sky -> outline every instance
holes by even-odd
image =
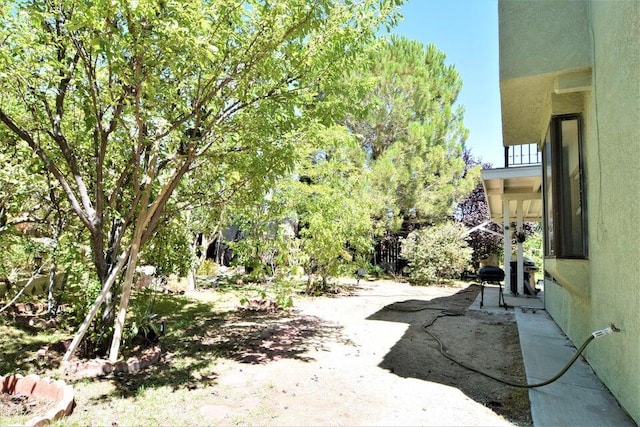
[[[408,0],[401,10],[404,19],[391,32],[426,44],[431,43],[446,54],[446,64],[453,64],[463,80],[463,87],[456,103],[464,107],[464,123],[469,132],[466,144],[474,156],[486,163],[492,163],[493,167],[504,167],[504,156],[502,141],[499,90],[498,33],[498,11],[497,0]]]

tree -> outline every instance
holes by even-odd
[[[0,263],[0,277],[8,277],[15,267],[29,271],[33,269],[33,259],[37,252],[44,251],[45,247],[32,239],[35,237],[52,236],[51,230],[55,224],[55,209],[50,200],[49,186],[46,177],[36,173],[42,168],[37,159],[32,158],[20,163],[25,153],[21,152],[21,147],[0,147],[0,163],[2,167],[0,171],[0,200],[0,253],[2,253],[2,263]]]
[[[478,183],[468,196],[464,198],[458,203],[454,216],[455,220],[461,223],[468,229],[475,227],[489,220],[489,212],[486,202],[484,189],[482,183]],[[488,256],[502,253],[503,239],[500,235],[481,230],[475,230],[466,237],[465,240],[473,250],[473,264],[477,267],[480,261]],[[498,233],[502,234],[502,225],[491,222],[484,227]]]
[[[298,218],[299,229],[298,236],[300,249],[299,260],[308,276],[307,292],[311,292],[315,289],[314,276],[321,278],[320,290],[326,290],[327,279],[336,275],[341,267],[353,266],[352,271],[356,269],[356,264],[362,266],[370,256],[372,245],[371,203],[368,193],[368,180],[364,166],[365,156],[354,137],[342,125],[326,128],[320,126],[309,131],[309,138],[295,171],[297,179],[285,181],[282,185],[282,195],[288,202],[291,210]]]
[[[362,103],[347,111],[345,118],[346,125],[358,138],[368,157],[368,164],[374,177],[373,188],[376,192],[375,199],[380,201],[377,217],[385,229],[394,232],[401,228],[409,229],[442,221],[451,215],[455,202],[470,190],[473,184],[475,171],[466,171],[462,155],[467,132],[462,123],[463,109],[455,104],[462,82],[453,66],[445,64],[445,55],[432,44],[425,46],[418,42],[393,36],[377,45],[358,69],[350,73],[349,84],[354,85],[364,94]]]
[[[60,241],[68,240],[76,229],[74,218],[67,215],[68,205],[52,178],[46,171],[37,156],[30,156],[25,147],[0,145],[0,162],[3,166],[0,172],[0,251],[2,258],[0,265],[0,278],[10,283],[23,274],[41,275],[49,274],[48,312],[53,317],[57,310],[57,305],[62,289],[56,289],[58,266],[63,259],[67,259],[71,254],[60,245]],[[63,278],[78,273],[72,262],[64,265]],[[22,293],[23,289],[16,289],[16,293],[5,308],[14,303]],[[0,141],[3,137],[3,133],[0,129]]]
[[[0,122],[10,137],[1,144],[27,146],[40,160],[48,172],[54,177],[84,229],[96,275],[102,289],[65,357],[67,361],[124,270],[118,312],[102,318],[116,321],[109,358],[117,359],[136,264],[145,246],[160,228],[167,206],[185,177],[205,168],[215,168],[229,156],[243,156],[248,164],[267,165],[260,168],[277,174],[291,166],[287,156],[295,142],[295,131],[307,121],[306,108],[315,95],[318,80],[331,81],[356,55],[361,44],[373,37],[379,23],[393,21],[395,1],[282,1],[273,3],[256,1],[175,2],[142,0],[136,2],[101,0],[85,4],[67,0],[2,3],[7,12],[2,15],[0,62]],[[251,172],[246,180],[258,180],[264,177]]]

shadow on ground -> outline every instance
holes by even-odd
[[[14,320],[4,314],[0,316],[0,375],[11,373],[16,373],[25,375],[31,373],[44,373],[48,367],[45,363],[39,360],[37,356],[37,351],[44,346],[54,343],[67,336],[67,332],[53,329],[44,329],[31,326],[26,323]]]
[[[388,352],[379,366],[401,377],[418,379],[442,384],[456,388],[474,400],[488,407],[516,424],[532,424],[527,390],[505,385],[463,368],[445,358],[439,351],[439,344],[424,331],[425,326],[431,323],[445,309],[463,315],[439,317],[428,329],[442,340],[448,354],[460,361],[512,381],[523,382],[525,378],[517,328],[513,315],[506,314],[498,315],[466,311],[478,294],[480,286],[472,285],[451,296],[427,300],[406,300],[387,305],[367,319],[405,323],[410,325],[402,338]]]
[[[301,315],[294,311],[266,312],[240,309],[223,312],[216,311],[212,303],[204,303],[182,296],[171,296],[161,295],[155,305],[157,312],[166,320],[167,332],[160,340],[163,356],[160,362],[148,369],[135,373],[119,374],[87,381],[112,381],[116,388],[111,394],[100,396],[97,400],[109,399],[112,395],[126,397],[137,395],[138,390],[168,386],[175,390],[182,388],[195,389],[215,382],[217,375],[211,368],[216,360],[227,359],[248,364],[263,364],[286,358],[308,362],[314,360],[305,354],[312,350],[321,350],[327,340],[351,344],[341,336],[342,327],[313,316]]]

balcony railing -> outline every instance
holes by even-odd
[[[510,146],[504,148],[504,163],[506,168],[510,167],[514,167],[534,165],[542,163],[542,152],[538,150],[538,145],[534,143],[535,144],[529,144]]]

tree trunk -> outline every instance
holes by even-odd
[[[191,261],[187,275],[187,287],[186,291],[191,292],[195,290],[196,286],[196,270],[198,267],[195,263],[196,256],[198,244],[198,233],[193,233],[192,241],[191,246]],[[187,211],[186,218],[186,225],[187,229],[191,229],[191,211]]]
[[[48,314],[50,318],[55,318],[57,309],[56,302],[54,297],[55,285],[55,281],[56,267],[55,263],[52,263],[49,273],[48,299],[47,301],[48,305]]]
[[[195,290],[196,284],[196,274],[198,269],[203,263],[206,259],[208,246],[211,240],[203,233],[199,237],[197,233],[194,237],[191,249],[192,251],[192,257],[194,260],[197,259],[197,263],[191,267],[189,271],[187,276],[188,286],[187,290],[191,291]],[[200,238],[203,240],[199,246],[198,244],[198,239]],[[198,247],[200,247],[200,256],[197,255]]]
[[[135,273],[136,261],[139,252],[137,242],[132,245],[130,260],[128,264],[125,276],[118,314],[116,318],[114,329],[114,333],[110,350],[109,357],[110,362],[114,363],[117,361],[119,354],[119,350],[121,342],[128,305],[131,293],[133,278]]]
[[[129,261],[127,267],[117,316],[114,327],[114,332],[109,355],[110,362],[115,363],[118,358],[127,310],[131,293],[132,285],[135,273],[140,246],[141,239],[146,221],[144,219],[146,216],[146,211],[141,214],[134,233],[133,241],[130,247]]]
[[[103,285],[102,291],[96,299],[76,334],[62,360],[64,362],[68,362],[71,358],[73,354],[77,349],[80,343],[87,331],[92,321],[109,292],[119,273],[129,257],[129,249],[127,253],[123,254],[118,262],[111,271],[106,281]]]
[[[190,268],[187,274],[187,287],[186,291],[189,292],[195,291],[196,285],[196,271],[194,268]]]

